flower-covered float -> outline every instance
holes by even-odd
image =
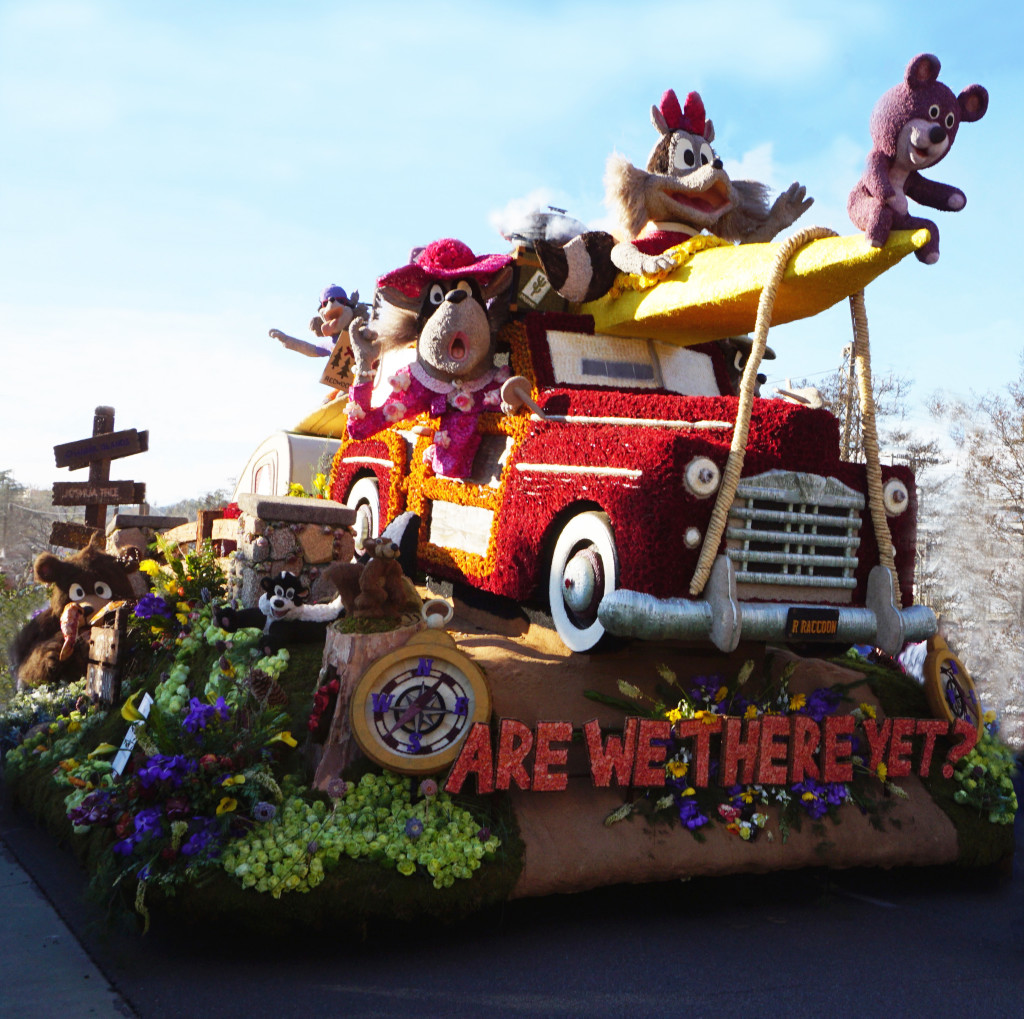
[[[770,208],[760,192],[724,178],[699,97],[682,107],[667,94],[653,119],[661,137],[645,172],[622,165],[615,179],[632,217],[619,240],[564,226],[564,217],[537,216],[514,237],[512,253],[482,256],[447,238],[381,278],[373,315],[350,318],[352,377],[299,430],[341,440],[329,475],[314,487],[354,511],[356,548],[384,549],[390,524],[412,524],[415,574],[549,610],[551,623],[472,625],[470,614],[452,621],[455,640],[422,634],[415,617],[331,622],[326,643],[269,648],[260,628],[221,628],[224,580],[209,548],[141,563],[153,590],[134,604],[120,710],[89,703],[80,685],[23,694],[2,716],[5,785],[85,856],[100,887],[138,910],[281,929],[381,917],[460,916],[494,902],[618,883],[809,866],[998,865],[1012,853],[1013,763],[955,654],[933,642],[921,685],[889,656],[935,633],[934,614],[912,603],[916,500],[911,472],[881,466],[871,433],[870,366],[862,287],[928,240],[927,230],[891,232],[882,246],[816,229],[769,245],[809,204],[796,184]],[[868,463],[841,461],[836,420],[823,410],[757,394],[769,324],[813,313],[846,298],[853,309]],[[281,534],[268,530],[253,540],[252,570],[290,569]],[[349,671],[330,647],[371,646],[385,634],[401,634]],[[354,566],[342,561],[323,573],[344,582]],[[798,657],[815,642],[835,658]]]

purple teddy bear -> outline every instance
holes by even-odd
[[[974,83],[956,95],[938,80],[940,61],[932,54],[920,54],[908,64],[903,82],[887,91],[876,105],[869,124],[873,143],[864,174],[849,196],[847,208],[849,216],[874,248],[884,246],[892,229],[929,229],[930,241],[915,253],[918,260],[930,265],[939,259],[939,231],[933,221],[908,214],[908,198],[937,209],[958,211],[966,205],[966,197],[960,189],[922,177],[920,171],[942,160],[954,142],[960,122],[980,120],[988,108],[988,92]]]

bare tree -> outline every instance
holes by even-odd
[[[942,508],[942,526],[936,532],[933,594],[957,651],[978,680],[984,700],[1004,714],[1006,737],[1017,746],[1024,744],[1024,494],[1024,356],[1020,376],[998,391],[961,399],[937,394],[928,406],[935,418],[944,423],[957,450],[957,465],[948,482]]]

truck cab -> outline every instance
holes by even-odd
[[[422,461],[438,421],[423,414],[355,442],[342,435],[330,479],[332,497],[357,509],[360,537],[376,533],[405,510],[420,516],[419,563],[427,573],[519,601],[547,604],[560,639],[573,651],[591,651],[608,635],[701,641],[732,651],[741,639],[871,643],[892,650],[935,631],[934,614],[912,603],[917,496],[911,471],[901,466],[882,468],[883,496],[897,573],[878,565],[878,548],[868,513],[865,466],[840,460],[838,423],[831,413],[778,399],[754,399],[743,471],[709,580],[697,596],[689,593],[733,436],[738,404],[733,350],[721,341],[681,347],[669,341],[599,334],[588,316],[539,309],[506,324],[498,339],[513,373],[527,377],[542,414],[480,415],[482,440],[470,479],[436,477]],[[389,389],[382,369],[373,403],[382,403]]]

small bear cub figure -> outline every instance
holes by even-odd
[[[966,205],[966,195],[958,188],[924,178],[919,172],[941,161],[952,146],[961,121],[978,121],[988,109],[987,89],[974,83],[956,95],[938,79],[940,61],[932,54],[920,54],[908,63],[903,82],[887,91],[876,104],[869,125],[873,144],[864,174],[849,196],[847,210],[853,224],[863,231],[868,242],[875,247],[884,246],[892,229],[929,229],[930,241],[914,254],[924,264],[933,264],[939,260],[939,230],[931,220],[909,214],[908,199],[940,210],[959,211]]]

